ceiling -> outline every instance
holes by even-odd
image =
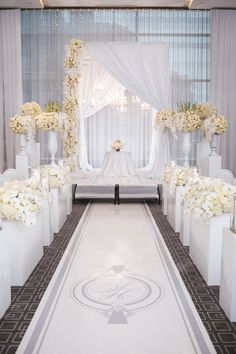
[[[0,0],[0,8],[44,8],[52,7],[58,8],[62,7],[64,8],[97,7],[129,7],[133,8],[152,7],[161,7],[165,8],[169,7],[180,8],[187,7],[191,9],[201,9],[224,8],[236,8],[236,0]]]

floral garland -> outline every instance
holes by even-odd
[[[232,211],[233,193],[233,186],[232,186],[217,179],[213,179],[206,177],[202,177],[197,181],[190,185],[184,194],[185,212],[192,215],[196,218],[203,218],[205,221],[214,216],[218,216],[224,213],[228,213]]]
[[[84,44],[83,41],[76,39],[72,39],[66,47],[65,66],[66,71],[66,75],[64,81],[64,101],[63,103],[64,111],[67,115],[67,119],[64,126],[63,138],[64,142],[64,156],[68,165],[73,172],[76,168],[78,163],[77,159],[78,143],[77,135],[78,125],[78,115],[77,117],[79,102],[79,89],[81,69],[80,61],[80,57],[84,48]]]

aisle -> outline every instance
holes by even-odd
[[[114,206],[110,204],[95,204],[88,207],[84,216],[76,230],[57,270],[17,353],[35,353],[106,354],[122,354],[215,353],[214,349],[185,289],[156,226],[146,206],[139,204],[123,204],[119,206]]]

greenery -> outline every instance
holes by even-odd
[[[178,103],[178,111],[180,112],[195,111],[196,109],[196,104],[189,102],[182,102]]]
[[[49,100],[49,101],[45,106],[45,112],[49,113],[52,112],[61,112],[62,108],[61,104],[59,102],[55,101],[53,101]]]

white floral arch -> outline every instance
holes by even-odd
[[[110,94],[127,89],[142,100],[150,105],[154,110],[158,110],[163,107],[168,107],[170,99],[170,81],[169,58],[169,48],[167,44],[159,43],[108,42],[104,43],[86,43],[77,39],[72,39],[69,45],[66,46],[66,53],[65,62],[66,74],[64,82],[64,110],[67,114],[68,118],[64,128],[64,154],[66,159],[72,170],[76,168],[79,155],[79,162],[82,169],[92,169],[87,160],[86,145],[84,127],[84,120],[108,104],[107,98]],[[170,154],[168,132],[162,134],[158,128],[153,130],[151,146],[151,153],[149,163],[146,170],[158,177],[163,170],[164,166],[170,159]],[[102,82],[99,92],[99,100],[96,100],[98,93],[95,89]],[[76,135],[79,129],[79,139]]]

